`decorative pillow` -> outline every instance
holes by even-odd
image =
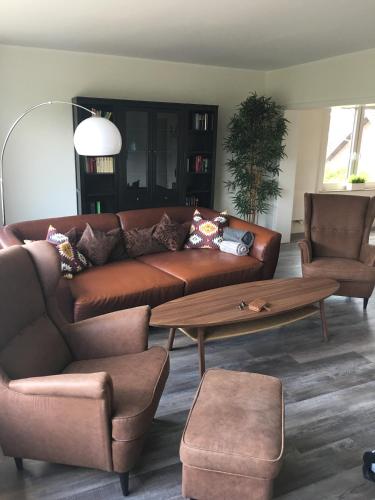
[[[61,262],[61,269],[63,277],[67,279],[73,279],[74,274],[77,274],[87,268],[89,264],[85,256],[80,253],[75,246],[74,246],[67,240],[55,246],[57,250],[58,250]]]
[[[51,225],[50,225],[47,233],[46,240],[51,243],[55,245],[62,243],[67,238],[72,245],[76,245],[78,241],[80,236],[76,227],[71,228],[68,232],[64,234],[57,231],[57,229]],[[30,239],[26,241],[31,241]]]
[[[186,239],[188,228],[185,226],[172,221],[168,214],[164,213],[160,221],[156,226],[153,234],[153,238],[163,245],[168,249],[172,251],[176,251],[181,249]]]
[[[72,279],[74,275],[89,267],[89,263],[84,255],[81,254],[78,250],[69,240],[69,232],[66,234],[60,233],[50,224],[47,234],[47,241],[52,244],[55,245],[60,257],[62,275],[67,279]],[[76,236],[76,229],[73,228],[75,232],[71,233]]]
[[[153,235],[157,225],[147,228],[135,228],[124,232],[125,243],[127,252],[129,256],[134,258],[143,255],[145,255],[167,251],[167,248],[153,237]]]
[[[119,228],[106,232],[99,230],[94,230],[87,222],[85,229],[77,245],[77,249],[90,260],[93,264],[98,266],[103,265],[108,261],[110,255],[121,238],[121,231]]]
[[[188,240],[184,247],[187,249],[201,248],[216,249],[218,250],[220,244],[223,240],[223,228],[228,223],[227,212],[222,212],[213,218],[211,219],[204,219],[199,210],[195,210]]]

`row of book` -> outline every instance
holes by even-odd
[[[93,174],[101,173],[114,174],[114,161],[113,157],[87,157],[86,160],[86,173]]]
[[[210,126],[209,113],[203,113],[195,112],[197,113],[193,113],[193,118],[192,125],[194,130],[202,131],[206,131],[210,129],[211,128]]]
[[[208,158],[201,155],[196,155],[195,157],[191,157],[187,159],[187,172],[192,173],[208,173],[209,169],[209,160]]]
[[[112,112],[106,112],[103,116],[102,111],[103,110],[98,110],[94,108],[92,108],[91,111],[95,113],[95,115],[99,117],[103,117],[109,120],[111,118],[112,114]]]
[[[193,207],[197,207],[199,204],[199,198],[195,195],[188,195],[190,196],[186,196],[186,201],[185,205],[188,206]]]

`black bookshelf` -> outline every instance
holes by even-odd
[[[179,205],[204,206],[212,208],[214,200],[214,182],[215,176],[217,124],[218,106],[207,105],[137,101],[83,97],[74,97],[73,102],[94,110],[112,120],[120,130],[123,141],[123,146],[119,156],[104,158],[89,158],[76,155],[77,204],[79,213],[113,212],[130,209]],[[84,119],[88,117],[88,113],[80,108],[73,108],[74,129]]]

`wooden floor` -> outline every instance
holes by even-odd
[[[286,449],[284,466],[275,484],[275,497],[281,500],[368,500],[375,499],[375,484],[361,479],[361,458],[364,450],[375,448],[375,299],[369,302],[367,313],[363,313],[361,300],[333,297],[328,299],[326,309],[330,340],[326,345],[322,342],[320,321],[318,316],[272,331],[250,336],[209,343],[207,347],[207,366],[250,371],[273,375],[282,378],[286,400]],[[181,467],[178,456],[180,436],[199,380],[196,346],[192,345],[185,336],[177,334],[174,350],[171,355],[171,374],[141,460],[130,479],[131,499],[180,499]],[[0,457],[0,499],[71,499],[80,500],[99,499],[108,500],[121,498],[120,489],[116,475],[98,471],[43,463],[26,460],[24,473],[18,473],[11,459]],[[299,258],[296,244],[283,245],[276,277],[298,276],[300,272]],[[165,343],[167,335],[165,331],[153,331],[151,344]]]

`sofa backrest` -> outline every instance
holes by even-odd
[[[21,222],[10,224],[4,227],[0,233],[0,244],[5,248],[11,245],[17,244],[17,240],[22,243],[26,240],[42,240],[46,238],[47,232],[49,225],[54,226],[60,232],[65,233],[74,227],[81,233],[84,229],[87,222],[95,229],[106,231],[119,227],[119,221],[115,214],[104,213],[102,214],[91,214],[52,218]]]
[[[195,207],[177,206],[175,207],[163,207],[143,209],[124,211],[118,213],[117,215],[119,218],[121,226],[124,230],[129,230],[135,228],[143,228],[150,227],[159,222],[163,214],[166,213],[176,222],[180,223],[189,222],[192,220],[193,214],[196,208]],[[218,212],[211,209],[198,207],[199,210],[204,217],[212,217],[218,214]]]
[[[353,259],[358,259],[364,240],[368,234],[374,219],[374,206],[375,198],[370,197],[333,194],[317,194],[305,193],[305,237],[311,241],[313,257],[337,257]]]
[[[27,251],[26,247],[17,245],[4,250],[0,250],[0,316],[1,320],[0,335],[0,369],[11,379],[47,375],[60,373],[71,360],[71,354],[57,327],[51,320],[47,312],[45,294],[54,289],[59,278],[59,272],[46,273],[44,277],[38,275],[31,253]],[[45,242],[38,242],[31,245],[47,245],[51,251],[50,245]]]

